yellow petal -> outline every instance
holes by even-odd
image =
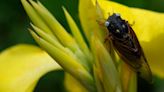
[[[37,47],[31,45],[27,45],[23,44],[21,45],[17,45],[6,50],[2,52],[1,51],[0,58],[0,92],[32,92],[37,82],[41,76],[50,71],[56,69],[61,69],[61,67],[45,52]]]
[[[164,13],[159,13],[151,11],[144,10],[133,8],[131,10],[135,17],[135,31],[138,37],[142,47],[148,60],[150,67],[153,73],[157,75],[162,78],[164,78],[164,55],[164,48],[163,50],[164,45],[163,40],[164,42]]]
[[[137,76],[136,75],[137,73],[130,69],[126,63],[122,62],[120,63],[123,63],[119,65],[120,71],[121,80],[122,82],[123,92],[136,92],[137,90]]]
[[[132,8],[119,4],[114,2],[103,0],[98,0],[98,1],[106,19],[110,13],[110,15],[114,13],[120,13],[122,18],[126,20],[131,24],[135,24],[132,26],[140,42],[145,54],[149,64],[153,73],[163,78],[164,78],[164,56],[163,58],[164,52],[164,48],[163,50],[164,44],[163,42],[164,38],[164,13],[159,13],[142,9]]]
[[[96,7],[95,8],[91,0],[79,0],[79,15],[81,24],[83,28],[83,30],[85,34],[85,37],[86,35],[88,41],[90,42],[91,38],[92,35],[95,34],[99,37],[100,41],[103,41],[104,37],[104,32],[101,30],[100,29],[98,23],[95,21],[97,20]]]
[[[121,17],[126,20],[131,24],[134,22],[134,19],[130,9],[128,9],[130,8],[126,6],[121,4],[110,1],[104,0],[98,0],[98,4],[99,4],[101,9],[102,9],[103,14],[105,18],[106,19],[114,13],[118,13],[121,14]]]

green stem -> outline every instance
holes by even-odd
[[[129,88],[128,92],[137,92],[137,76],[136,72],[132,72],[131,77],[129,78],[131,78],[129,82]]]

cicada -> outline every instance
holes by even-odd
[[[137,38],[137,37],[128,21],[122,19],[119,13],[113,13],[112,15],[108,17],[109,18],[105,21],[105,25],[107,29],[109,34],[107,36],[112,45],[114,49],[122,60],[135,71],[143,78],[150,82],[152,82],[152,74],[146,59],[143,51]]]

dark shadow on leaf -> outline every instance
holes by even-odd
[[[64,72],[62,71],[52,71],[46,74],[42,77],[41,77],[34,90],[34,92],[66,92],[64,86],[63,81],[64,83]]]

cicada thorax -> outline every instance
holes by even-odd
[[[151,81],[151,77],[152,77],[150,69],[146,59],[144,55],[143,51],[135,34],[133,30],[129,24],[128,23],[128,22],[122,19],[119,14],[114,13],[111,17],[110,15],[105,24],[108,30],[111,42],[115,50],[123,61],[125,61],[134,71],[138,72],[141,77],[149,81]]]

